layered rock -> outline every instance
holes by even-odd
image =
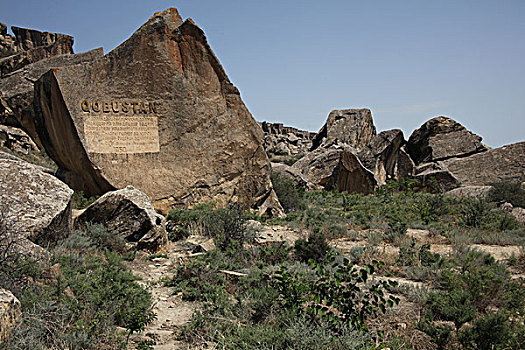
[[[245,106],[236,87],[232,84],[207,42],[203,31],[190,19],[183,21],[176,9],[170,9],[156,14],[125,42],[104,57],[89,63],[51,70],[38,81],[35,88],[36,127],[41,141],[47,152],[60,167],[59,176],[72,186],[89,194],[99,194],[131,184],[148,195],[156,208],[166,213],[170,208],[198,204],[212,199],[221,204],[231,201],[239,203],[244,208],[270,207],[280,210],[270,183],[270,165],[262,146],[264,134]]]
[[[430,192],[444,192],[449,191],[459,186],[460,183],[456,177],[445,167],[436,163],[426,163],[418,166],[414,169],[414,178],[418,180],[421,187]]]
[[[8,34],[4,24],[0,36],[0,57],[4,57],[0,61],[0,76],[2,77],[29,64],[54,56],[64,54],[73,54],[73,37],[64,34],[43,32],[31,29],[15,27],[11,27],[15,37]]]
[[[448,169],[458,180],[463,185],[475,185],[479,186],[490,185],[493,183],[502,181],[521,182],[525,182],[525,142],[519,142],[463,158],[455,158],[443,161],[442,165]]]
[[[91,61],[102,56],[104,51],[100,48],[85,53],[60,55],[30,64],[19,70],[8,75],[0,80],[0,91],[2,95],[0,98],[0,124],[21,128],[25,130],[33,140],[41,147],[42,146],[35,128],[34,120],[35,116],[33,105],[34,93],[34,83],[45,73],[54,68],[83,63]]]
[[[0,125],[0,148],[4,147],[5,148],[17,152],[25,154],[32,152],[38,151],[38,147],[36,145],[26,133],[19,129],[2,125]]]
[[[15,326],[19,319],[21,315],[21,304],[19,300],[9,291],[0,287],[0,344],[5,340],[6,340],[10,329]]]
[[[0,219],[9,230],[16,233],[20,238],[25,239],[44,247],[69,234],[71,221],[71,200],[73,192],[69,187],[53,176],[42,171],[41,167],[35,166],[10,155],[2,156],[3,152],[0,152]]]
[[[129,244],[131,248],[144,249],[148,249],[154,251],[167,242],[166,223],[164,217],[156,213],[147,195],[132,187],[133,186],[129,186],[123,189],[106,193],[85,209],[76,219],[74,225],[76,229],[85,229],[89,223],[98,223],[102,224],[116,235],[121,237]]]
[[[339,145],[344,144],[359,150],[366,146],[376,134],[376,129],[373,123],[372,115],[370,109],[347,109],[345,110],[335,110],[331,111],[324,125],[315,136],[312,141],[312,150],[322,147],[327,148],[333,145]]]
[[[481,143],[481,137],[469,131],[459,123],[448,117],[441,116],[429,120],[412,133],[407,143],[407,150],[410,155],[416,164],[443,160],[455,157],[463,157],[488,150],[487,147]]]
[[[262,122],[260,124],[265,134],[264,141],[264,147],[269,157],[303,154],[308,152],[312,145],[312,139],[316,133],[301,130],[291,127],[285,126],[281,123],[274,123]]]
[[[308,182],[304,179],[301,173],[297,168],[290,166],[286,164],[278,163],[272,163],[272,172],[279,174],[291,180],[295,187],[302,187],[306,188],[310,187]]]
[[[397,155],[396,162],[394,168],[394,179],[398,181],[404,178],[409,178],[413,176],[415,167],[416,167],[414,162],[408,153],[407,153],[405,145],[401,147]]]
[[[293,168],[297,169],[308,182],[328,190],[335,189],[346,192],[353,193],[368,193],[372,192],[376,184],[373,173],[364,167],[355,154],[349,150],[337,149],[322,150],[322,149],[309,154],[294,164]]]
[[[385,184],[388,179],[393,179],[396,174],[396,164],[398,164],[398,159],[401,146],[405,143],[402,130],[394,129],[393,130],[383,131],[373,137],[369,143],[358,153],[358,157],[365,167],[374,173],[374,177],[378,184]],[[401,168],[398,168],[399,173]]]

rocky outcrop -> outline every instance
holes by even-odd
[[[294,164],[293,168],[297,169],[308,182],[327,190],[336,189],[343,192],[356,193],[370,193],[374,188],[376,184],[373,173],[364,167],[355,154],[348,150],[336,149],[322,150],[322,149],[309,154]]]
[[[469,131],[459,123],[448,117],[441,116],[429,120],[412,133],[407,143],[407,150],[410,155],[416,164],[435,161],[443,160],[455,157],[463,157],[488,150],[487,147],[481,143],[481,137]]]
[[[463,158],[455,158],[443,161],[442,163],[458,180],[463,185],[475,185],[479,186],[490,185],[493,183],[502,181],[525,182],[525,142],[520,142],[487,151]]]
[[[12,73],[0,80],[0,91],[2,95],[0,98],[0,124],[16,127],[24,129],[37,145],[42,148],[34,123],[35,115],[33,106],[34,90],[34,83],[45,73],[54,68],[83,63],[91,61],[102,56],[104,51],[100,48],[85,53],[61,55],[53,57],[25,66],[24,68]]]
[[[455,188],[449,191],[445,192],[445,195],[451,197],[469,197],[481,199],[486,198],[492,186],[463,186],[461,187]]]
[[[0,344],[5,340],[6,340],[10,329],[16,325],[21,315],[21,306],[20,302],[10,291],[0,288]]]
[[[38,147],[36,145],[26,133],[19,129],[2,125],[0,125],[0,148],[4,147],[5,148],[20,153],[27,154],[30,152],[38,151]]]
[[[0,78],[29,64],[54,56],[64,54],[73,54],[73,37],[63,34],[55,33],[41,32],[36,30],[16,27],[11,27],[15,37],[8,34],[4,24],[0,36],[0,65]]]
[[[344,144],[359,150],[366,146],[376,134],[376,129],[373,123],[372,115],[370,109],[348,109],[344,110],[334,110],[330,112],[326,122],[312,140],[312,150],[322,147],[327,148],[333,145],[339,145]]]
[[[73,192],[70,188],[53,176],[42,171],[40,167],[32,165],[13,156],[1,156],[4,152],[0,152],[0,218],[5,226],[22,238],[44,247],[69,234],[71,217],[71,200]]]
[[[397,155],[396,162],[394,168],[394,179],[398,181],[404,178],[409,178],[413,176],[415,167],[416,167],[414,162],[406,151],[406,145],[401,147]]]
[[[304,179],[301,173],[298,169],[293,167],[286,164],[278,163],[271,163],[272,168],[272,172],[279,174],[287,178],[292,181],[292,182],[296,188],[302,187],[306,188],[310,187],[309,183]]]
[[[307,153],[312,146],[312,139],[316,133],[301,130],[291,127],[285,126],[281,123],[274,123],[262,122],[260,124],[265,134],[264,141],[264,148],[270,158],[277,156],[281,156],[301,154]]]
[[[402,130],[394,129],[393,130],[383,131],[376,135],[371,140],[358,154],[358,158],[366,168],[373,172],[375,179],[378,184],[385,184],[387,180],[395,178],[395,172],[401,146],[405,143]]]
[[[159,247],[167,242],[166,223],[164,217],[156,213],[147,195],[132,187],[133,186],[129,186],[123,189],[106,193],[85,209],[76,219],[74,225],[75,229],[85,229],[89,223],[99,223],[104,225],[107,229],[125,240],[129,244],[130,248],[145,249],[156,251]]]
[[[273,207],[279,209],[270,183],[270,164],[262,146],[264,134],[245,106],[236,87],[231,83],[220,63],[212,51],[202,30],[190,19],[183,21],[176,9],[170,9],[156,14],[125,42],[102,58],[86,64],[63,67],[49,71],[36,83],[35,94],[36,127],[41,141],[48,154],[60,167],[59,176],[71,186],[90,195],[101,194],[114,189],[132,185],[147,194],[155,207],[165,213],[171,208],[198,204],[212,199],[223,205],[231,201],[245,208]]]
[[[413,177],[419,181],[419,186],[429,192],[444,192],[449,191],[459,186],[459,181],[447,168],[435,163],[426,163],[418,166],[414,169],[415,175]]]

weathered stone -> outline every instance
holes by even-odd
[[[208,44],[203,31],[190,19],[183,21],[175,8],[156,14],[125,42],[102,58],[86,64],[59,68],[48,72],[36,83],[35,94],[36,125],[41,140],[48,154],[61,168],[60,176],[72,186],[89,194],[99,194],[131,184],[148,195],[156,208],[165,213],[171,208],[198,204],[212,199],[223,205],[230,201],[238,203],[242,208],[259,208],[266,201],[274,198],[270,180],[270,165],[262,144],[264,134],[245,106],[236,87],[231,82]],[[278,201],[270,206],[280,207]]]
[[[443,160],[454,157],[462,157],[485,151],[487,147],[481,143],[481,137],[469,131],[459,123],[448,117],[441,116],[429,120],[418,129],[413,132],[407,143],[407,150],[410,155],[416,164],[434,161]]]
[[[521,223],[525,223],[525,209],[520,207],[516,207],[512,209],[511,214],[512,215],[516,218],[517,221]]]
[[[16,325],[21,315],[21,304],[17,298],[9,291],[0,287],[0,344],[7,339],[9,332],[12,327]]]
[[[4,36],[7,35],[7,25],[3,24],[5,23],[0,23],[0,35]]]
[[[309,187],[308,182],[304,179],[302,175],[298,169],[288,165],[280,163],[271,163],[272,168],[272,172],[279,174],[291,180],[295,187]]]
[[[423,164],[415,168],[415,174],[414,178],[418,180],[421,187],[425,189],[430,192],[445,192],[453,189],[457,187],[459,183],[458,179],[449,171],[445,168],[435,163],[429,163],[427,164]]]
[[[397,162],[399,152],[401,147],[405,141],[402,130],[394,129],[393,130],[383,131],[376,135],[371,140],[358,154],[359,159],[365,167],[374,173],[374,177],[378,184],[385,184],[387,179],[391,179],[394,178],[395,172],[395,166]]]
[[[297,169],[308,182],[328,190],[335,189],[343,192],[356,193],[370,193],[374,188],[376,184],[373,173],[363,166],[355,154],[350,151],[341,149],[331,149],[327,150],[312,152],[294,164],[293,168]]]
[[[58,239],[66,237],[70,231],[71,209],[71,200],[73,191],[63,183],[53,176],[41,171],[41,167],[35,166],[13,156],[3,156],[4,152],[0,152],[0,220],[4,221],[7,227],[22,237],[44,247],[54,243]]]
[[[33,105],[34,93],[34,82],[38,80],[43,74],[54,68],[88,62],[103,56],[103,50],[100,48],[85,53],[77,54],[60,55],[43,60],[37,62],[26,66],[24,68],[12,73],[0,80],[0,90],[2,94],[0,101],[0,124],[17,127],[24,129],[37,145],[42,149],[42,146],[35,128],[34,121],[35,117]]]
[[[372,115],[370,109],[347,109],[345,110],[335,110],[331,111],[326,122],[313,139],[312,150],[314,150],[321,146],[327,148],[331,145],[338,144],[345,144],[359,150],[366,146],[376,134],[376,129],[373,123]]]
[[[454,158],[442,162],[454,175],[462,185],[491,185],[492,183],[504,181],[521,182],[525,182],[525,142],[519,142],[463,158]]]
[[[147,195],[129,185],[123,189],[106,193],[85,209],[76,219],[74,225],[75,229],[86,229],[87,224],[92,223],[102,224],[116,235],[121,237],[134,248],[142,249],[146,249],[154,251],[167,242],[166,224],[163,216],[156,213]]]
[[[13,151],[21,153],[26,154],[32,151],[38,151],[38,147],[36,145],[26,133],[19,129],[2,125],[0,125],[0,148],[4,147]]]
[[[4,76],[29,64],[54,56],[64,54],[73,54],[73,37],[64,34],[43,32],[31,29],[15,27],[13,25],[12,29],[15,36],[14,38],[6,34],[0,42],[0,49],[3,59],[0,59],[0,76]]]
[[[402,146],[399,151],[394,168],[394,180],[398,181],[404,178],[411,178],[414,174],[415,164],[411,158],[406,151],[405,146]]]
[[[308,152],[312,145],[312,139],[315,134],[310,132],[301,130],[291,127],[285,126],[280,123],[274,123],[262,122],[260,124],[265,134],[264,141],[264,147],[266,152],[270,158],[274,158],[275,156],[303,154]]]
[[[492,186],[460,186],[462,187],[455,188],[451,190],[446,192],[445,195],[451,197],[471,197],[475,198],[482,199],[486,198]]]

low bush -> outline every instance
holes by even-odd
[[[498,182],[493,184],[488,194],[487,199],[493,202],[497,202],[506,201],[510,203],[514,206],[525,208],[525,190],[519,182]]]
[[[287,177],[278,173],[272,172],[271,175],[271,181],[275,192],[284,210],[288,213],[294,211],[303,210],[307,207],[303,198],[304,190],[295,188],[293,181]]]

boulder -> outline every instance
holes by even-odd
[[[525,224],[525,209],[520,207],[514,207],[511,212],[511,215],[514,216],[519,223]]]
[[[262,122],[260,124],[265,134],[264,141],[264,147],[266,152],[270,158],[277,156],[277,158],[282,155],[290,155],[303,154],[308,152],[312,145],[312,139],[315,134],[291,127],[285,126],[281,123],[274,123]]]
[[[55,177],[42,171],[41,167],[35,166],[13,156],[0,152],[0,220],[11,230],[21,237],[41,246],[45,247],[69,235],[71,220],[71,199],[74,191]]]
[[[315,136],[312,141],[312,150],[322,147],[327,148],[331,145],[338,144],[344,144],[359,150],[366,146],[376,134],[376,129],[373,123],[372,114],[369,109],[347,109],[345,110],[335,110],[331,111],[324,125]]]
[[[413,160],[417,164],[428,162],[443,160],[455,157],[463,157],[488,150],[486,146],[481,143],[481,137],[469,131],[461,124],[448,117],[441,116],[429,120],[412,133],[407,143],[407,150]]]
[[[245,106],[236,87],[229,80],[223,68],[207,42],[204,32],[190,19],[183,21],[176,9],[172,8],[155,14],[124,43],[100,59],[84,64],[53,69],[40,78],[35,87],[35,126],[45,150],[60,167],[59,176],[71,186],[89,195],[101,194],[114,189],[132,185],[148,195],[156,208],[166,214],[171,208],[189,206],[213,200],[222,205],[232,201],[244,208],[281,207],[274,199],[270,178],[270,164],[262,146],[264,134]]]
[[[459,181],[463,185],[469,185],[486,186],[496,182],[506,181],[517,182],[525,182],[525,142],[520,142],[487,151],[463,158],[453,158],[442,162],[448,169]]]
[[[294,164],[293,168],[297,169],[308,182],[328,190],[337,189],[342,192],[357,193],[368,193],[372,192],[376,184],[373,173],[364,167],[355,154],[351,150],[335,149],[321,150],[309,154]]]
[[[2,59],[0,59],[0,76],[2,77],[29,64],[54,56],[64,54],[73,54],[73,46],[74,38],[68,35],[56,33],[41,32],[33,29],[14,27],[10,27],[15,35],[14,38],[6,33],[0,39],[0,52]]]
[[[19,300],[9,291],[0,287],[0,344],[7,339],[9,331],[12,327],[16,325],[21,316],[21,304]]]
[[[482,199],[486,198],[492,186],[460,186],[462,187],[455,188],[446,192],[445,195],[451,197],[471,197],[475,198]]]
[[[102,224],[110,231],[124,239],[129,244],[131,248],[144,249],[155,251],[162,245],[167,243],[166,223],[164,217],[156,213],[147,195],[132,186],[128,186],[120,190],[108,192],[90,205],[76,218],[74,225],[75,229],[85,230],[88,223],[97,224]]]
[[[21,153],[26,154],[30,152],[38,152],[38,148],[28,135],[23,131],[17,128],[0,125],[0,148],[3,147],[10,150]]]
[[[310,187],[307,181],[303,177],[298,169],[283,163],[271,163],[272,168],[272,172],[279,174],[291,180],[296,188],[301,187]]]
[[[34,122],[35,116],[33,105],[34,93],[34,82],[38,80],[42,75],[51,69],[64,66],[77,64],[91,61],[103,55],[103,50],[100,48],[85,53],[61,55],[53,57],[25,66],[24,68],[10,74],[0,80],[0,89],[2,96],[0,99],[0,124],[16,127],[23,129],[41,149],[43,147],[36,131]]]
[[[383,131],[373,137],[371,140],[358,154],[359,159],[365,167],[374,173],[374,177],[378,184],[385,184],[387,179],[395,178],[395,168],[400,150],[400,147],[405,143],[403,132],[398,129],[392,129],[394,130]]]
[[[416,167],[415,172],[414,178],[419,181],[419,186],[429,192],[444,192],[449,191],[457,187],[460,183],[456,177],[449,171],[444,167],[438,164],[434,163],[427,163]]]
[[[406,151],[405,145],[400,148],[397,156],[394,168],[394,180],[398,181],[404,178],[409,178],[413,176],[415,167],[416,167],[414,162]]]

